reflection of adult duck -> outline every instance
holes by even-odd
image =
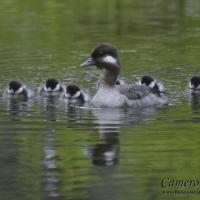
[[[121,126],[126,123],[134,125],[135,124],[147,117],[155,113],[155,108],[151,107],[151,108],[142,109],[130,108],[132,109],[116,108],[108,108],[94,109],[92,110],[95,117],[96,117],[95,124],[97,124],[97,128],[100,135],[100,142],[91,147],[91,146],[87,147],[85,150],[86,154],[91,158],[93,164],[98,165],[107,165],[105,166],[115,165],[119,163],[120,157],[120,144],[119,135]]]
[[[111,45],[107,43],[101,43],[93,50],[91,54],[91,58],[82,64],[81,65],[82,67],[87,66],[96,65],[101,71],[100,77],[100,81],[97,93],[92,99],[92,104],[96,107],[121,107],[125,106],[130,107],[146,107],[165,104],[167,103],[166,99],[162,97],[151,92],[151,91],[148,87],[137,85],[116,85],[117,78],[119,74],[120,70],[120,64],[118,56],[118,52],[116,48]]]
[[[119,130],[121,122],[122,124],[123,113],[123,109],[121,108],[111,109],[113,108],[104,108],[100,109],[92,109],[93,113],[96,117],[95,124],[97,124],[98,131],[100,134],[100,142],[91,147],[91,146],[87,147],[85,150],[86,154],[89,156],[92,161],[94,165],[106,166],[110,166],[115,165],[119,163],[119,155],[120,149],[119,140],[118,135],[119,137]]]
[[[94,145],[94,147],[85,149],[87,150],[88,157],[89,156],[91,159],[93,164],[98,165],[105,166],[109,166],[118,164],[119,160],[119,148],[120,150],[118,135],[119,134],[110,132],[107,137],[103,140],[102,139],[102,143],[97,143],[99,144]]]

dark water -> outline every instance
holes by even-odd
[[[150,73],[164,82],[171,105],[159,108],[139,109],[92,109],[60,105],[55,101],[35,97],[27,102],[10,102],[0,99],[0,200],[26,200],[53,199],[76,200],[95,200],[172,199],[200,199],[199,195],[195,194],[191,195],[163,194],[169,189],[174,190],[178,188],[161,187],[163,179],[200,179],[199,175],[200,161],[200,139],[199,135],[200,123],[200,95],[191,96],[186,89],[188,80],[194,74],[200,74],[199,66],[200,38],[200,3],[196,0],[176,0],[162,1],[154,0],[130,1],[126,0],[94,1],[63,0],[59,1],[47,0],[43,1],[8,0],[0,2],[0,89],[1,95],[9,80],[14,79],[21,80],[34,90],[50,75],[58,78],[65,83],[74,82],[94,93],[98,74],[97,70],[93,68],[85,70],[78,67],[89,55],[90,50],[99,42],[106,41],[112,43],[120,49],[121,62],[123,66],[121,77],[128,83],[134,82],[145,73]],[[195,187],[182,187],[177,189],[200,191],[200,186]]]

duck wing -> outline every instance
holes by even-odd
[[[149,88],[145,86],[139,85],[118,85],[116,86],[120,93],[120,94],[125,95],[128,99],[133,100],[141,99],[145,97],[149,94],[151,93]]]

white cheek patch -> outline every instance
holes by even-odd
[[[79,91],[77,92],[72,96],[68,93],[66,93],[63,95],[67,98],[71,98],[72,99],[78,98],[81,94],[81,92]]]
[[[19,93],[23,92],[24,88],[22,85],[15,93],[13,89],[7,89],[7,93],[10,94],[21,94]]]
[[[24,87],[22,86],[14,93],[19,94],[24,90]]]
[[[148,87],[153,88],[155,87],[156,81],[151,82],[148,86]]]
[[[192,82],[189,82],[189,83],[189,87],[190,89],[194,89],[194,85],[190,83]]]
[[[164,88],[163,84],[159,82],[157,83],[156,83],[158,87],[159,91],[160,92],[164,92],[165,89]]]
[[[60,85],[58,83],[55,88],[52,90],[55,91],[56,93],[56,91],[60,90]]]
[[[142,85],[141,80],[137,82],[136,81],[136,85]]]
[[[7,93],[10,94],[14,94],[14,93],[13,89],[7,89]]]
[[[72,96],[68,93],[64,93],[64,95],[66,98],[70,98]]]
[[[45,84],[44,87],[43,87],[46,92],[48,91],[48,90]]]
[[[81,92],[79,91],[75,93],[72,97],[73,98],[78,98],[81,94]]]
[[[190,81],[189,84],[189,88],[191,89],[195,89],[199,90],[200,88],[200,83],[196,88],[193,84],[192,85]]]
[[[49,87],[47,88],[45,84],[44,87],[43,87],[46,92],[51,92],[51,91],[55,92],[59,90],[60,90],[60,85],[58,83],[55,88],[52,90],[53,89]]]
[[[103,62],[107,63],[116,64],[117,62],[117,61],[114,57],[110,56],[106,56],[103,58]]]

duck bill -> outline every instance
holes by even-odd
[[[93,59],[89,58],[89,59],[85,61],[85,62],[80,65],[82,67],[92,66],[95,65],[95,61]]]

